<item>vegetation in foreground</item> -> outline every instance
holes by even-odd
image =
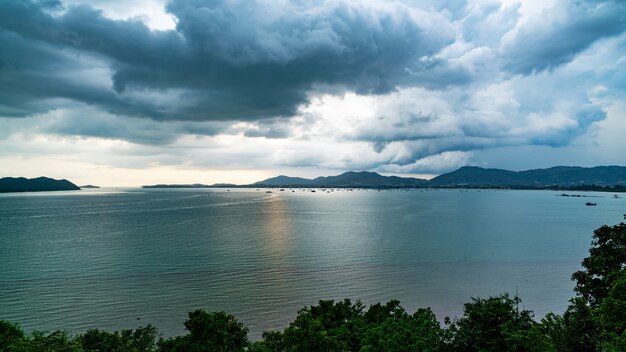
[[[576,295],[563,315],[549,314],[538,322],[534,320],[532,312],[518,309],[519,299],[505,294],[484,299],[476,298],[465,304],[463,316],[452,321],[446,317],[443,327],[430,309],[420,309],[412,314],[405,311],[397,300],[366,307],[358,301],[320,301],[317,306],[306,307],[299,311],[295,320],[283,331],[265,332],[261,341],[250,342],[247,337],[248,329],[233,316],[223,312],[193,311],[185,323],[186,335],[165,339],[160,337],[156,328],[150,325],[133,330],[110,332],[94,329],[81,335],[71,336],[64,331],[24,333],[16,324],[0,320],[0,352],[207,352],[248,351],[252,352],[283,351],[513,351],[626,351],[626,223],[613,226],[603,226],[595,231],[589,256],[582,261],[583,270],[573,273],[572,278],[576,283]]]

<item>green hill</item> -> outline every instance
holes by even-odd
[[[76,190],[80,190],[80,188],[71,182],[65,179],[57,180],[45,177],[41,177],[29,179],[21,177],[17,178],[10,177],[0,178],[0,192],[25,192],[48,191]]]

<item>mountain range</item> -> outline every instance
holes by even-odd
[[[591,168],[558,166],[546,169],[537,169],[517,172],[499,169],[489,169],[471,166],[467,166],[452,172],[440,175],[430,180],[415,178],[403,178],[395,176],[383,176],[374,172],[347,172],[337,176],[319,177],[312,179],[285,176],[283,175],[254,183],[249,186],[270,187],[382,187],[388,188],[421,187],[502,187],[531,188],[562,187],[601,186],[626,186],[626,167],[616,166],[600,166]]]
[[[552,186],[571,187],[587,185],[603,186],[626,185],[626,167],[614,166],[600,166],[591,168],[559,166],[545,169],[537,169],[517,172],[499,169],[488,169],[477,167],[463,167],[455,171],[438,176],[428,182],[429,186],[449,187],[468,186],[498,186],[543,187]]]
[[[430,180],[408,177],[384,176],[374,172],[363,171],[359,172],[351,171],[335,176],[327,176],[311,179],[281,175],[248,185],[237,185],[225,183],[212,185],[196,184],[182,184],[142,186],[144,188],[197,188],[220,187],[224,188],[245,187],[355,187],[372,188],[420,188],[425,187],[446,188],[469,187],[481,188],[498,187],[538,189],[543,188],[595,189],[608,187],[618,190],[626,190],[626,167],[620,166],[576,167],[560,166],[544,169],[527,170],[518,172],[500,169],[490,169],[472,166],[467,166],[452,172],[440,175]],[[65,179],[60,180],[44,177],[29,179],[21,177],[17,178],[7,177],[0,179],[0,192],[19,192],[73,190],[80,190],[78,186]]]
[[[272,187],[289,186],[300,187],[298,186],[313,187],[396,187],[400,188],[405,187],[419,187],[425,184],[427,180],[416,178],[405,178],[394,176],[383,176],[377,173],[364,171],[358,172],[350,171],[340,175],[334,176],[318,177],[314,179],[310,179],[295,177],[289,177],[283,175],[254,183],[252,186],[267,186]]]

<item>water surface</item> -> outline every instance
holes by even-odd
[[[92,327],[113,330],[155,324],[166,337],[182,333],[186,313],[196,308],[231,312],[247,325],[254,340],[265,330],[281,329],[294,318],[297,310],[320,299],[360,299],[367,304],[398,298],[409,312],[429,305],[440,318],[459,315],[469,298],[518,291],[524,306],[540,317],[550,311],[562,314],[572,293],[571,276],[587,253],[594,228],[619,223],[626,212],[626,200],[605,193],[579,192],[591,198],[567,198],[550,191],[378,191],[285,192],[250,189],[217,190],[179,189],[102,189],[71,192],[54,192],[0,195],[0,318],[20,323],[26,329],[65,329],[78,333]],[[599,203],[597,207],[585,207],[587,200]]]

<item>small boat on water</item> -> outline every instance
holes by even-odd
[[[269,190],[264,193],[272,193],[272,191],[269,191]]]
[[[584,205],[589,206],[595,206],[598,204],[594,202],[595,203],[588,202]]]

